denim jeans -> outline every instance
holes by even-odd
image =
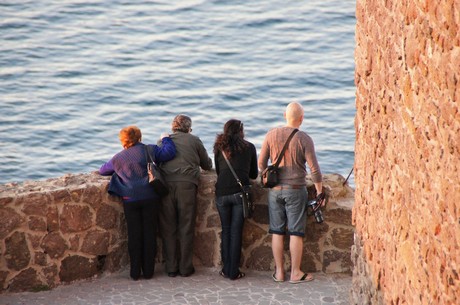
[[[306,187],[299,189],[278,190],[270,189],[269,191],[268,200],[270,224],[268,233],[284,235],[286,234],[299,236],[303,237],[305,235],[306,217],[306,204],[308,196]]]
[[[221,241],[221,256],[223,264],[223,268],[222,270],[225,275],[231,279],[235,279],[239,273],[242,243],[242,236],[244,220],[241,193],[237,193],[230,195],[220,196],[216,198],[216,204],[219,214],[222,226]]]

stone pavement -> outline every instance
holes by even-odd
[[[108,274],[93,280],[75,282],[69,285],[63,285],[49,291],[35,292],[9,293],[0,295],[0,305],[53,305],[94,304],[109,305],[130,304],[134,305],[143,304],[192,304],[201,305],[205,304],[240,305],[260,304],[269,305],[294,304],[323,305],[328,304],[349,304],[349,293],[352,281],[350,275],[314,273],[315,280],[307,283],[292,284],[288,282],[278,283],[274,282],[271,277],[272,272],[245,270],[246,277],[233,281],[221,277],[218,273],[218,269],[199,267],[195,274],[187,278],[181,277],[170,278],[163,271],[161,267],[157,267],[153,279],[134,281],[130,279],[128,269],[118,273]]]

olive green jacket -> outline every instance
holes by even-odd
[[[212,169],[212,161],[207,152],[201,140],[196,136],[188,133],[177,131],[170,135],[176,147],[176,157],[169,161],[161,164],[160,166],[164,173],[164,177],[167,182],[178,181],[185,182],[183,181],[191,182],[198,185],[201,169],[206,170]]]

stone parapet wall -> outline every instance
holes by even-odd
[[[39,290],[80,279],[88,278],[106,271],[115,271],[128,264],[126,227],[122,207],[118,199],[107,194],[108,179],[91,173],[90,175],[70,175],[41,182],[31,181],[20,184],[9,184],[0,186],[0,216],[2,220],[0,226],[0,282],[3,291]]]
[[[118,198],[108,195],[107,190],[109,178],[93,174],[77,174],[44,181],[30,181],[19,184],[13,183],[0,185],[0,276],[1,291],[43,290],[67,283],[100,275],[104,272],[116,272],[128,264],[126,224],[121,203]],[[313,217],[309,217],[307,230],[309,236],[305,238],[305,253],[302,267],[307,271],[340,272],[351,273],[350,249],[353,242],[354,229],[351,224],[351,211],[354,200],[353,189],[342,185],[344,178],[338,175],[332,174],[324,176],[325,186],[330,196],[330,201],[324,214],[325,220],[324,224],[315,224]],[[203,172],[199,187],[194,263],[198,266],[215,267],[220,266],[220,222],[214,201],[215,172]],[[262,188],[255,180],[254,193],[256,208],[254,217],[246,222],[244,230],[242,264],[243,268],[258,270],[273,270],[273,262],[271,249],[271,238],[268,232],[267,190]],[[158,252],[157,263],[161,261],[161,244]],[[313,184],[307,179],[310,190],[314,190]]]
[[[357,109],[355,125],[356,131],[355,164],[356,202],[352,212],[356,233],[352,256],[354,261],[352,298],[354,304],[458,304],[460,297],[460,173],[460,1],[358,0],[356,10],[357,17],[355,62],[356,104]]]

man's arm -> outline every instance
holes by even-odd
[[[270,158],[270,153],[269,146],[267,140],[267,136],[266,136],[262,144],[261,151],[258,160],[258,167],[260,171],[263,171],[266,167],[267,169],[268,162],[269,156]]]
[[[211,170],[212,168],[212,160],[209,156],[202,142],[199,138],[197,138],[198,144],[198,151],[200,162],[200,167],[204,170]]]

